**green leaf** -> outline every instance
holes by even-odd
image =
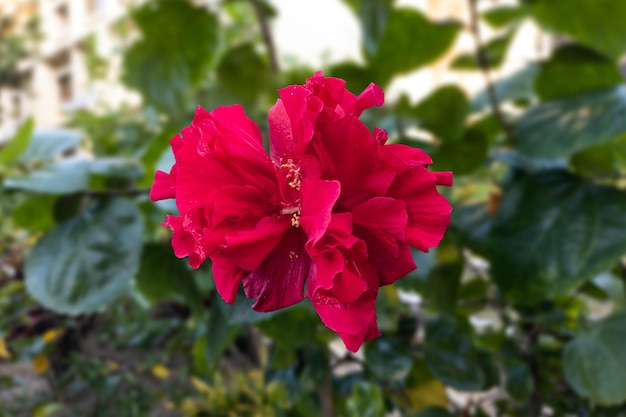
[[[133,158],[115,157],[109,157],[105,158],[98,158],[90,161],[89,168],[89,172],[92,174],[100,175],[108,177],[120,178],[134,180],[141,178],[143,174],[143,167],[139,161]]]
[[[445,142],[434,151],[430,153],[433,159],[432,169],[436,171],[452,171],[457,175],[463,175],[471,173],[482,166],[485,162],[488,154],[489,144],[489,140],[486,134],[479,130],[470,127],[466,130],[461,139],[453,142]]]
[[[598,51],[614,59],[618,59],[626,50],[626,27],[622,18],[626,15],[626,2],[611,0],[534,0],[529,3],[529,11],[538,23],[550,30],[568,35],[589,47]]]
[[[49,230],[37,243],[30,253],[25,263],[25,273],[27,289],[38,302],[55,311],[73,315],[93,312],[102,308],[128,288],[129,283],[138,268],[142,237],[142,218],[135,205],[125,199],[113,199],[96,203],[78,217],[64,222]]]
[[[386,86],[394,76],[414,70],[438,58],[451,46],[459,31],[459,24],[450,22],[436,23],[430,21],[416,10],[409,8],[399,8],[392,11],[375,55],[368,60],[375,73],[375,81],[382,86]]]
[[[140,91],[148,102],[176,117],[182,117],[186,110],[187,98],[204,78],[211,63],[218,39],[218,21],[214,14],[203,7],[196,6],[186,0],[175,1],[157,0],[146,4],[133,12],[133,17],[142,35],[141,39],[128,48],[124,54],[124,71],[123,80],[127,85]]]
[[[393,4],[395,0],[359,0],[358,15],[363,31],[363,40],[365,51],[367,56],[374,56],[378,48],[379,43],[382,37],[385,32],[389,16],[392,11]]]
[[[152,302],[156,302],[177,296],[182,297],[184,301],[197,311],[202,310],[202,298],[191,273],[185,266],[184,261],[175,257],[170,244],[148,243],[143,247],[139,270],[135,278],[137,286],[144,296]]]
[[[294,348],[300,346],[314,344],[317,340],[317,331],[321,324],[318,318],[309,302],[304,302],[271,316],[268,320],[264,320],[256,324],[259,329],[276,343],[290,348]]]
[[[520,360],[510,360],[505,362],[505,390],[515,399],[521,401],[527,400],[530,396],[534,388],[534,382],[527,364]]]
[[[494,219],[490,237],[489,254],[492,276],[505,295],[520,303],[526,304],[567,294],[578,285],[613,266],[626,251],[626,219],[623,215],[626,210],[626,194],[614,188],[596,185],[561,171],[545,171],[527,176],[514,182],[505,192]]]
[[[249,103],[253,102],[264,87],[268,86],[270,79],[269,68],[265,60],[255,51],[255,46],[251,43],[244,43],[228,50],[222,58],[217,68],[218,84],[229,93],[234,94],[234,100],[239,101],[244,100]]]
[[[438,317],[427,321],[424,349],[424,353],[427,364],[433,375],[447,385],[462,391],[479,391],[485,389],[488,381],[488,376],[480,362],[481,353],[473,346],[469,337],[469,325],[461,322],[457,319],[446,317]]]
[[[81,133],[75,130],[61,129],[44,129],[35,131],[26,149],[19,158],[19,162],[51,162],[59,156],[77,147],[80,142],[81,137]]]
[[[460,244],[470,249],[478,254],[483,255],[487,254],[487,248],[489,240],[489,235],[492,225],[492,218],[489,212],[486,204],[472,204],[470,205],[463,205],[454,207],[451,217],[451,231],[454,231],[458,236]]]
[[[605,175],[609,176],[614,175],[618,175],[624,171],[626,167],[626,134],[603,144],[589,147],[572,155],[570,159],[570,167],[580,174],[592,177]]]
[[[16,225],[34,232],[47,230],[55,224],[55,220],[53,216],[53,209],[57,200],[57,196],[47,195],[34,195],[16,207],[13,213],[13,219]]]
[[[563,368],[566,379],[578,394],[601,405],[616,405],[626,401],[626,358],[626,351],[623,344],[626,339],[626,311],[622,310],[596,323],[590,332],[582,333],[566,345],[563,354]]]
[[[411,353],[408,346],[393,338],[382,336],[365,345],[365,366],[373,375],[382,380],[403,381],[409,374],[412,368],[413,360]]]
[[[346,401],[346,407],[347,417],[382,417],[385,415],[384,400],[380,388],[376,385],[370,382],[365,381],[361,381],[353,385],[351,394]]]
[[[624,78],[615,63],[587,48],[575,45],[566,45],[554,51],[549,60],[543,64],[535,80],[535,91],[542,100],[548,100],[602,88],[614,86],[624,82]]]
[[[12,139],[0,149],[0,163],[11,163],[16,161],[24,152],[27,148],[31,139],[34,126],[34,121],[32,117],[30,117],[22,124]]]
[[[448,402],[445,388],[441,382],[434,377],[428,368],[425,360],[421,357],[414,357],[411,371],[404,382],[404,390],[396,393],[395,399],[400,404],[402,409],[409,410],[418,410],[430,406],[445,406]]]
[[[454,417],[448,410],[442,407],[427,407],[417,412],[407,415],[407,417]]]
[[[538,158],[550,158],[567,156],[577,151],[595,145],[607,142],[622,135],[626,134],[626,118],[622,117],[626,110],[626,85],[621,85],[617,87],[592,91],[562,99],[545,102],[531,108],[521,117],[516,130],[516,145],[521,154]]]
[[[22,176],[5,178],[4,182],[5,188],[11,188],[44,193],[55,194],[65,194],[83,190],[88,188],[89,172],[89,161],[81,156],[76,156],[66,159],[62,159],[47,166],[41,169]]]
[[[195,370],[199,373],[205,375],[210,375],[215,371],[224,352],[234,341],[240,329],[240,325],[233,325],[228,322],[228,305],[218,296],[214,298],[208,319],[199,338],[196,342],[193,349],[193,357]]]
[[[484,46],[485,57],[487,66],[490,68],[498,68],[503,62],[509,46],[514,36],[515,31],[511,30],[502,35],[490,39]],[[451,69],[462,70],[478,70],[480,67],[475,53],[459,55],[451,64]]]
[[[446,141],[452,141],[460,138],[463,132],[466,118],[469,112],[469,102],[464,92],[458,86],[452,85],[447,85],[437,89],[415,106],[411,113],[419,120],[422,127],[432,132],[438,137]]]
[[[534,99],[534,80],[539,70],[539,66],[535,64],[530,64],[524,68],[505,78],[497,81],[494,85],[495,91],[500,103],[523,100],[526,101]],[[484,110],[490,106],[490,101],[488,92],[485,88],[475,96],[471,103],[471,108],[472,112],[479,112]]]
[[[527,16],[527,11],[525,8],[517,6],[497,6],[489,9],[482,13],[482,17],[488,24],[494,28],[501,28],[518,22]]]

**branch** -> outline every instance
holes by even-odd
[[[278,73],[280,69],[279,68],[278,59],[276,54],[276,50],[273,38],[271,32],[269,28],[268,19],[267,15],[266,15],[260,0],[250,0],[255,12],[258,19],[264,42],[266,46],[270,61],[270,65],[273,73]]]
[[[513,144],[514,140],[512,129],[507,122],[500,108],[500,102],[490,76],[489,71],[489,61],[481,39],[479,21],[477,9],[477,4],[478,0],[468,0],[470,16],[470,24],[469,28],[474,39],[476,50],[476,55],[477,61],[485,78],[486,86],[492,110],[505,135],[510,143]]]
[[[87,190],[77,193],[89,197],[93,198],[100,197],[111,197],[120,196],[135,197],[149,194],[150,189],[140,189],[130,188],[132,189],[104,190]]]

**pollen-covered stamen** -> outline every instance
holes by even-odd
[[[280,168],[287,171],[285,177],[289,181],[288,184],[292,189],[300,190],[301,183],[302,179],[302,175],[300,166],[293,161],[292,159],[288,159],[286,163],[281,163]]]
[[[291,215],[291,225],[294,227],[300,227],[300,223],[301,211],[300,207],[285,207],[280,211],[281,215]]]

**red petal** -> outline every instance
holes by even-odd
[[[249,277],[244,280],[244,289],[248,297],[257,299],[253,306],[256,311],[265,312],[287,307],[301,301],[304,297],[304,287],[310,264],[310,259],[304,248],[305,236],[301,229],[291,228],[268,255],[260,266],[250,273]]]
[[[300,224],[311,242],[317,241],[325,232],[331,220],[331,213],[335,203],[339,197],[341,185],[338,181],[309,180],[304,179],[301,185],[301,196],[302,200],[301,205],[302,215],[300,219]]]
[[[404,230],[408,219],[404,202],[386,197],[376,197],[368,200],[353,208],[352,215],[354,223],[372,230],[378,231],[395,235]]]
[[[311,300],[316,311],[325,325],[332,330],[339,334],[348,350],[356,352],[363,343],[381,335],[376,325],[375,304],[377,290],[369,290],[360,297],[357,301],[350,303],[339,303],[331,304],[320,302],[324,299],[315,299]]]
[[[297,159],[295,151],[296,145],[302,142],[306,143],[312,138],[314,130],[314,124],[322,108],[322,103],[316,98],[311,96],[311,92],[303,86],[290,86],[279,90],[280,99],[270,110],[268,118],[270,129],[270,153],[273,160],[277,163],[282,159],[286,160],[290,158]]]
[[[229,260],[216,253],[210,257],[213,263],[212,269],[214,281],[218,292],[226,303],[232,304],[235,299],[241,282],[250,272],[242,269]]]
[[[151,188],[149,196],[152,201],[156,201],[166,199],[175,198],[175,185],[170,176],[171,175],[159,170],[155,174],[155,178]]]
[[[407,226],[405,230],[407,243],[420,250],[425,251],[439,244],[450,222],[451,207],[447,200],[438,193],[436,186],[440,178],[423,167],[417,166],[397,177],[390,188],[389,195],[405,202],[408,219]]]
[[[226,245],[221,251],[222,255],[228,258],[238,266],[244,269],[251,271],[259,268],[267,256],[273,251],[284,235],[291,227],[289,223],[283,219],[272,216],[262,218],[253,230],[245,230],[240,232],[233,236],[228,236]]]

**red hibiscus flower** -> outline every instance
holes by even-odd
[[[376,323],[375,302],[379,287],[393,282],[415,269],[409,246],[425,251],[439,243],[450,221],[451,206],[437,191],[437,185],[451,185],[452,174],[430,172],[427,167],[432,161],[423,151],[402,145],[386,144],[386,132],[376,128],[373,134],[358,118],[364,109],[383,103],[383,91],[373,83],[358,97],[345,90],[345,81],[317,73],[303,86],[289,86],[279,91],[280,98],[269,114],[271,159],[262,148],[260,130],[245,114],[240,106],[220,107],[209,113],[199,107],[191,124],[170,141],[176,162],[170,173],[157,172],[150,196],[153,201],[174,197],[181,216],[167,216],[165,224],[173,231],[172,244],[177,257],[189,257],[190,266],[196,268],[207,258],[211,258],[217,290],[226,302],[232,303],[242,282],[246,296],[257,299],[252,308],[258,311],[271,311],[292,305],[307,297],[326,326],[339,334],[348,349],[353,351],[380,334]]]

